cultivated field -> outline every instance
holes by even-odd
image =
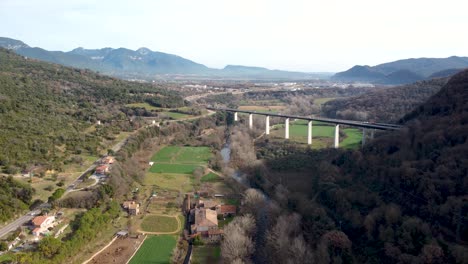
[[[260,105],[241,105],[243,106],[239,106],[239,110],[254,111],[260,112],[277,113],[285,109],[286,107],[282,105],[270,105],[266,106]]]
[[[203,176],[200,180],[202,182],[216,182],[222,180],[218,175],[212,172],[209,173]]]
[[[154,155],[151,160],[158,163],[162,162],[165,163],[190,164],[204,164],[208,161],[211,156],[210,148],[206,147],[190,147],[170,146],[166,146]]]
[[[143,220],[141,224],[141,231],[146,232],[158,232],[167,233],[176,232],[180,229],[181,225],[176,217],[172,216],[156,215],[146,215]]]
[[[174,164],[156,163],[150,168],[150,172],[153,173],[165,173],[186,174],[192,174],[194,170],[198,167],[200,167],[198,165],[188,164]]]
[[[167,263],[171,263],[171,254],[173,249],[176,245],[176,238],[171,235],[159,235],[157,236],[151,236],[147,237],[143,244],[138,251],[130,261],[129,264],[136,264],[155,263],[160,264]]]
[[[143,240],[144,236],[141,236],[141,238],[126,238],[116,239],[111,245],[98,255],[91,260],[88,264],[125,264],[136,250]]]
[[[193,180],[193,176],[189,174],[185,174],[163,173],[154,173],[148,172],[145,177],[144,184],[150,186],[157,186],[160,188],[175,191],[181,191],[185,192],[188,191],[192,191]]]

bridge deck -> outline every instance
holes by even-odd
[[[309,117],[290,115],[260,112],[243,110],[227,108],[219,108],[207,107],[208,110],[219,111],[233,112],[244,113],[248,114],[261,115],[275,117],[287,118],[303,120],[312,121],[318,121],[326,123],[339,124],[371,129],[386,130],[398,130],[403,127],[398,125],[393,124],[379,123],[368,122],[348,120],[337,119],[317,117]]]

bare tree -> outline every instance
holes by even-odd
[[[256,225],[255,220],[252,215],[243,215],[235,218],[231,223],[226,226],[224,230],[225,236],[223,241],[221,245],[221,249],[222,255],[226,263],[250,263],[250,258],[253,253],[255,249],[253,239],[252,237],[255,232]]]

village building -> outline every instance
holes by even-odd
[[[206,209],[215,209],[215,208],[218,204],[218,203],[212,200],[208,199],[199,199],[197,203],[197,207],[200,208],[202,207]]]
[[[216,211],[209,209],[201,208],[197,208],[193,210],[195,223],[191,225],[192,236],[200,236],[205,242],[212,243],[218,242],[221,240],[223,232],[218,229],[218,222],[217,215]]]
[[[236,215],[237,209],[237,207],[233,205],[217,205],[216,208],[217,215],[221,215],[224,217],[232,216]]]
[[[106,165],[100,165],[102,166],[98,166],[95,171],[96,174],[103,175],[108,173],[109,171],[109,167]]]
[[[34,227],[33,231],[32,232],[34,236],[38,236],[40,235],[48,232],[48,228],[53,227],[53,226],[55,222],[55,216],[38,216],[34,218],[31,221]]]
[[[111,156],[107,156],[103,158],[101,162],[103,164],[113,164],[115,162],[115,158]]]
[[[140,205],[134,201],[125,201],[122,206],[123,206],[124,209],[126,209],[129,215],[135,215],[139,214],[139,210]]]

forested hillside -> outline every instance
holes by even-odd
[[[101,150],[109,147],[100,145],[103,137],[111,136],[115,129],[124,129],[125,124],[118,121],[127,119],[120,109],[123,104],[142,101],[163,102],[168,105],[180,106],[184,104],[182,98],[171,92],[151,86],[129,82],[102,76],[93,72],[65,67],[24,58],[9,51],[0,48],[0,150],[0,169],[7,173],[15,173],[32,165],[41,165],[51,168],[59,169],[63,163],[70,154],[96,154]],[[102,120],[106,125],[88,129],[95,124],[97,120]]]
[[[262,222],[270,225],[266,237],[266,243],[257,246],[256,251],[267,259],[263,263],[341,263],[468,263],[468,70],[456,75],[432,98],[403,119],[406,127],[400,131],[390,132],[371,142],[362,151],[325,150],[320,152],[270,144],[266,141],[259,145],[259,155],[266,161],[264,166],[258,165],[251,170],[251,181],[269,195],[278,206],[271,206],[269,217]],[[291,255],[293,249],[302,253]],[[307,245],[301,247],[302,239]]]
[[[386,122],[395,123],[407,113],[439,91],[447,81],[447,78],[429,80],[401,86],[374,90],[364,94],[357,96],[339,99],[328,102],[321,108],[327,117],[380,122]]]

